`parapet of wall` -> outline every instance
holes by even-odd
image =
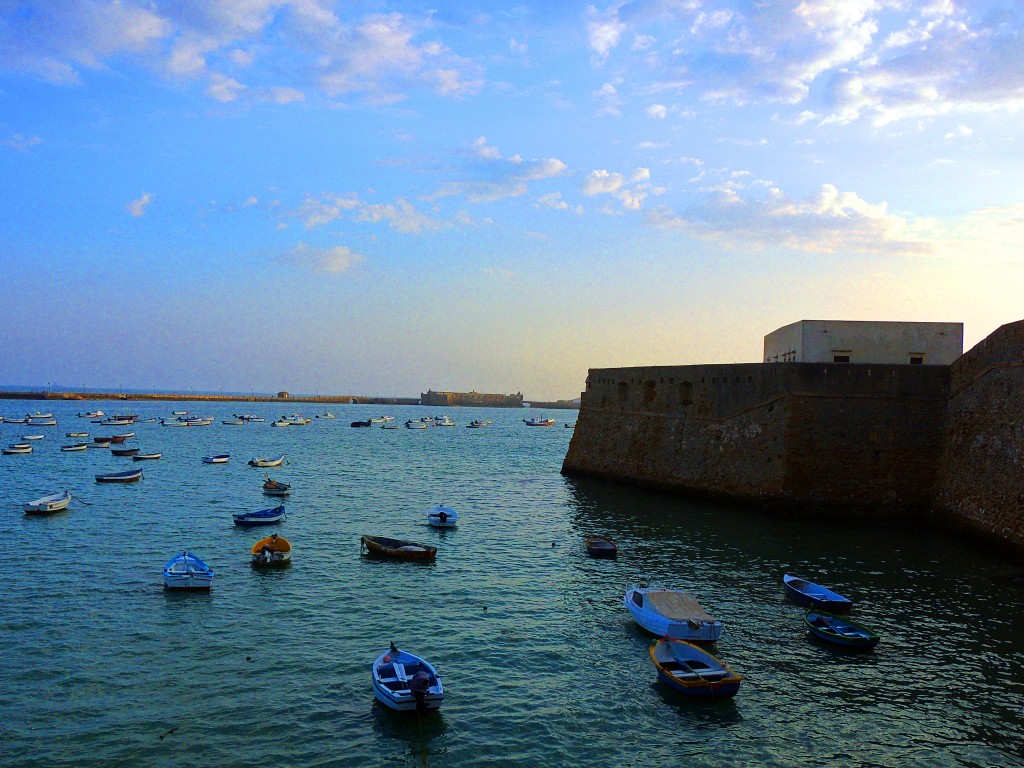
[[[1001,542],[1024,549],[1024,320],[1002,326],[951,366],[951,392],[947,408],[947,441],[939,467],[934,497],[934,509],[946,517]]]
[[[928,507],[942,445],[942,424],[950,376],[945,367],[800,363],[758,364],[682,366],[590,370],[574,434],[563,467],[563,473],[600,476],[642,484],[745,499],[784,509],[810,505],[857,509],[859,514],[888,515]]]

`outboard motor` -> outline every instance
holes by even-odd
[[[429,689],[430,685],[430,681],[428,673],[422,670],[414,674],[409,683],[409,686],[416,701],[417,710],[426,710],[425,696]]]

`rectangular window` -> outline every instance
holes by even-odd
[[[922,365],[924,359],[923,355],[916,355],[912,354],[910,357],[910,364],[915,365]]]
[[[850,356],[845,354],[844,355],[836,354],[833,358],[833,363],[850,363]]]

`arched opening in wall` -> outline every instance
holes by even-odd
[[[656,397],[656,382],[652,380],[644,381],[643,387],[642,406],[650,406],[654,401]]]
[[[693,382],[685,381],[679,384],[678,393],[680,405],[687,406],[692,404],[693,400]]]
[[[619,402],[623,404],[627,402],[629,394],[629,385],[624,381],[620,381],[617,386],[617,390],[618,398]]]

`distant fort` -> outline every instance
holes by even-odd
[[[876,324],[861,335],[840,323],[803,321],[765,336],[765,363],[590,369],[577,423],[562,469],[565,475],[594,476],[687,493],[743,500],[782,514],[827,512],[861,518],[944,521],[1024,553],[1024,320],[1004,325],[964,355],[952,350],[960,324]]]
[[[472,391],[467,393],[461,392],[442,392],[430,390],[420,395],[421,405],[442,407],[457,406],[474,406],[519,408],[523,406],[524,399],[522,393],[510,394],[488,394]]]

